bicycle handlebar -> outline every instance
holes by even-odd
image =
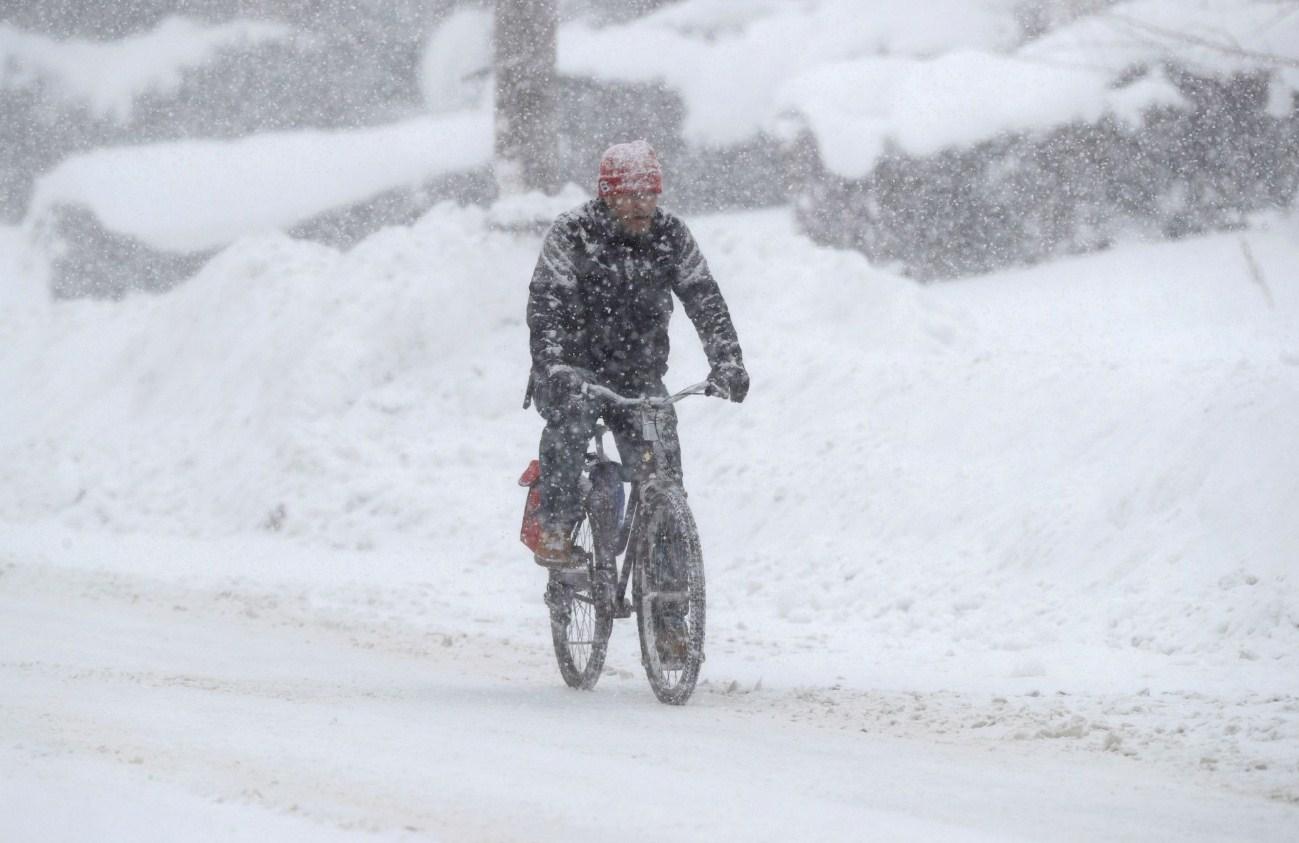
[[[717,385],[704,381],[687,387],[679,392],[663,397],[648,396],[638,397],[626,397],[608,388],[587,382],[582,387],[583,394],[601,398],[615,405],[625,407],[643,407],[660,408],[674,404],[688,396],[695,395],[705,395],[727,397]]]

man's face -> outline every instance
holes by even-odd
[[[636,235],[643,235],[649,231],[657,204],[658,194],[650,192],[621,193],[606,197],[605,201],[622,228],[629,233]]]

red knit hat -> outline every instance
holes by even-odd
[[[605,151],[601,160],[597,194],[602,197],[626,193],[639,192],[662,193],[662,170],[654,150],[644,139],[612,146]]]

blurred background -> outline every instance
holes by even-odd
[[[345,249],[386,225],[411,223],[439,201],[490,204],[502,189],[505,157],[532,163],[506,190],[588,187],[600,152],[611,143],[644,136],[657,147],[669,170],[668,205],[686,214],[794,203],[802,229],[820,243],[848,247],[920,280],[957,277],[1102,248],[1130,233],[1161,239],[1245,226],[1251,213],[1291,206],[1299,179],[1299,4],[1291,0],[930,0],[917,4],[831,0],[564,0],[556,2],[421,0],[116,0],[8,0],[0,5],[0,223],[20,226],[49,264],[48,286],[57,297],[120,296],[130,289],[170,289],[237,237],[270,228]],[[502,149],[507,126],[525,135]]]

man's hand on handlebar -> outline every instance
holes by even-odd
[[[566,365],[554,365],[547,371],[546,385],[551,395],[575,395],[581,393],[588,380],[576,368]]]
[[[741,361],[735,360],[728,360],[719,363],[713,367],[708,378],[709,394],[719,395],[737,403],[743,402],[749,389],[750,381],[749,376]]]

